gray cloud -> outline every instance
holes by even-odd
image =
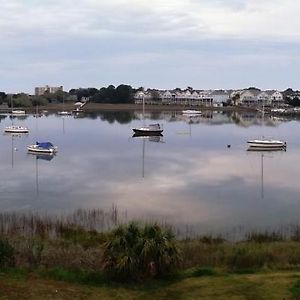
[[[257,85],[261,87],[285,88],[289,86],[298,87],[299,81],[295,75],[299,66],[299,33],[294,29],[300,26],[298,18],[300,7],[291,0],[284,1],[256,0],[250,2],[241,0],[223,1],[219,0],[207,1],[191,1],[176,0],[167,3],[160,0],[147,1],[143,0],[115,0],[108,2],[88,0],[77,1],[76,5],[71,0],[55,1],[0,1],[0,33],[2,38],[0,45],[1,82],[0,89],[8,91],[24,90],[32,93],[34,85],[49,84],[62,84],[67,88],[83,86],[99,86],[112,83],[117,84],[123,82],[138,86],[147,86],[163,88],[182,87],[192,85],[196,88],[236,88],[249,85]]]

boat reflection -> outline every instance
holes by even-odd
[[[136,133],[131,137],[136,138],[141,138],[147,140],[149,140],[151,142],[162,142],[162,139],[163,135],[161,134],[151,135]]]
[[[14,141],[19,138],[21,138],[25,136],[28,136],[28,133],[24,134],[9,132],[4,132],[3,135],[11,138],[11,164],[12,170],[14,167],[14,161],[15,161],[14,157],[14,153],[18,150],[15,146],[15,145]]]
[[[136,134],[133,134],[132,138],[138,138],[142,139],[142,178],[145,178],[145,157],[146,145],[146,141],[151,142],[160,143],[164,143],[162,134],[153,135],[149,135],[138,133],[134,133]]]
[[[286,150],[286,148],[260,148],[260,149],[248,147],[250,148],[246,151],[248,151],[254,154],[255,152],[260,158],[260,169],[261,175],[260,173],[261,179],[261,197],[263,200],[265,195],[264,188],[264,158],[274,158],[274,155],[271,154],[277,154],[280,152],[285,152]]]
[[[53,159],[56,154],[54,153],[40,153],[28,152],[28,156],[29,155],[36,157],[37,161],[39,159],[43,160],[50,161]]]
[[[38,198],[39,194],[39,164],[38,162],[39,160],[50,161],[55,157],[55,153],[40,153],[28,152],[27,154],[32,157],[35,157],[35,167],[36,179],[36,195]]]

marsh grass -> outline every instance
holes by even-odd
[[[13,249],[13,254],[10,261],[18,268],[42,269],[49,270],[56,267],[66,270],[76,271],[81,270],[88,272],[103,272],[104,264],[103,258],[105,246],[112,236],[112,230],[121,224],[125,224],[126,217],[119,210],[114,206],[107,211],[99,210],[78,210],[69,215],[51,216],[34,213],[0,213],[0,241],[6,241]],[[259,270],[290,269],[300,269],[300,226],[291,224],[287,229],[268,231],[252,231],[244,235],[244,238],[237,241],[229,241],[222,235],[204,235],[191,238],[189,235],[176,239],[181,255],[180,263],[177,267],[178,271],[193,269],[198,271],[199,277],[206,270],[222,269],[227,272],[242,273],[251,273]],[[164,222],[158,225],[165,229],[173,228]]]
[[[15,235],[49,237],[59,237],[63,234],[67,235],[69,230],[74,232],[79,230],[104,232],[113,228],[119,224],[120,215],[116,206],[112,206],[112,208],[106,211],[99,209],[93,209],[89,210],[79,209],[70,214],[55,215],[51,215],[27,212],[20,212],[0,213],[0,235],[4,235],[11,236]]]

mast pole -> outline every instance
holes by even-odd
[[[143,101],[142,112],[143,116],[142,114],[143,122],[143,126],[145,123],[145,105],[144,94],[143,96]]]

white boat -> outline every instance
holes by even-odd
[[[249,146],[248,150],[259,150],[263,151],[274,150],[286,150],[287,143],[284,141],[267,138],[264,137],[264,134],[263,137],[259,139],[248,140],[247,143]],[[264,131],[264,103],[263,101],[262,114],[262,125]]]
[[[12,110],[11,115],[14,116],[25,116],[26,114],[27,113],[23,110]]]
[[[64,95],[63,97],[63,101],[62,105],[63,105],[63,111],[61,111],[57,112],[58,115],[65,116],[72,115],[72,112],[68,111],[66,111],[64,110],[65,108]]]
[[[201,111],[197,110],[184,110],[181,112],[185,115],[200,115],[201,113]]]
[[[13,110],[13,102],[11,97],[11,109],[12,107],[11,118],[12,122],[11,126],[7,126],[4,128],[4,132],[7,133],[13,133],[20,134],[29,133],[29,129],[26,126],[14,125],[14,120],[13,116],[23,116],[25,115],[25,111],[21,110]]]
[[[145,125],[145,117],[144,119],[145,112],[145,108],[144,97],[143,100],[143,127],[133,128],[132,129],[136,135],[161,135],[163,131],[163,130],[160,125],[160,124],[157,123],[153,124]]]
[[[27,148],[28,151],[31,152],[37,153],[46,154],[56,153],[57,151],[57,147],[55,146],[50,142],[36,142],[36,144],[30,145]]]
[[[4,132],[7,133],[29,133],[29,129],[27,127],[16,125],[13,125],[5,127]]]
[[[68,115],[72,115],[72,112],[66,111],[61,111],[57,112],[58,115],[67,116]]]
[[[286,142],[280,141],[281,140],[267,139],[263,138],[263,139],[250,140],[247,142],[249,146],[249,149],[247,150],[252,150],[256,149],[261,150],[269,150],[280,149],[284,150],[286,147]]]

